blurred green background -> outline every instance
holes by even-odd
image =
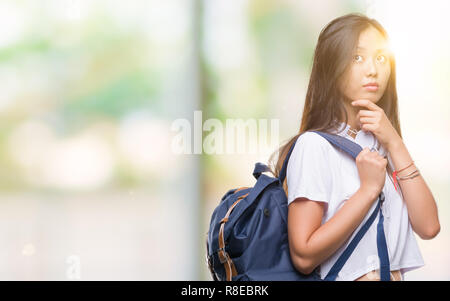
[[[125,1],[99,0],[0,0],[0,215],[0,280],[211,280],[204,261],[206,234],[212,212],[227,189],[255,184],[251,174],[255,162],[267,162],[271,153],[298,130],[315,47],[320,30],[334,18],[350,12],[361,12],[378,19],[390,34],[397,61],[397,77],[401,124],[404,141],[438,203],[442,230],[435,240],[419,242],[427,266],[406,274],[406,280],[450,280],[449,233],[449,171],[449,119],[450,21],[445,14],[450,7],[450,1],[276,0],[135,0]],[[174,151],[174,121],[184,119],[194,126],[194,111],[202,111],[201,121],[216,119],[224,125],[227,119],[276,120],[279,126],[266,133],[276,140],[253,153],[211,154],[179,154]],[[257,137],[249,137],[249,143],[260,143]]]

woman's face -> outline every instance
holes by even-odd
[[[389,50],[387,41],[374,27],[370,26],[369,28],[361,32],[358,43],[356,52],[352,55],[352,59],[348,70],[344,77],[340,87],[342,92],[352,101],[359,99],[367,99],[375,103],[382,97],[387,85],[391,71],[389,59]],[[378,89],[363,87],[369,83],[378,83]]]

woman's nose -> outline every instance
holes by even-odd
[[[368,60],[367,67],[366,65],[368,75],[375,75],[377,72],[376,66],[374,62],[372,60]]]

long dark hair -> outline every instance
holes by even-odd
[[[388,40],[388,34],[378,21],[358,13],[352,13],[340,17],[330,22],[320,33],[315,51],[312,69],[305,100],[299,132],[285,143],[274,153],[269,157],[269,166],[276,177],[278,177],[287,153],[292,145],[303,132],[316,130],[326,132],[339,127],[341,121],[348,123],[348,116],[344,106],[344,101],[350,101],[339,89],[339,82],[350,66],[352,55],[356,49],[360,33],[372,25],[376,29]],[[383,110],[400,137],[402,137],[398,115],[398,106],[396,86],[396,79],[395,60],[392,52],[389,57],[391,72],[386,89],[382,97],[377,103]],[[285,191],[287,187],[284,183]]]

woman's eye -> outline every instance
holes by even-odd
[[[386,61],[386,57],[383,55],[379,56],[378,58],[382,57],[380,58],[384,58],[382,60],[378,60],[383,63]]]
[[[361,59],[363,58],[359,55],[355,55],[354,57],[355,61],[360,62],[358,61],[362,61],[357,58],[361,58]]]
[[[377,60],[381,63],[387,62],[386,61],[387,59],[385,55],[381,55],[377,57]],[[362,60],[362,56],[360,55],[356,55],[355,54],[354,59],[357,62],[361,62]]]

